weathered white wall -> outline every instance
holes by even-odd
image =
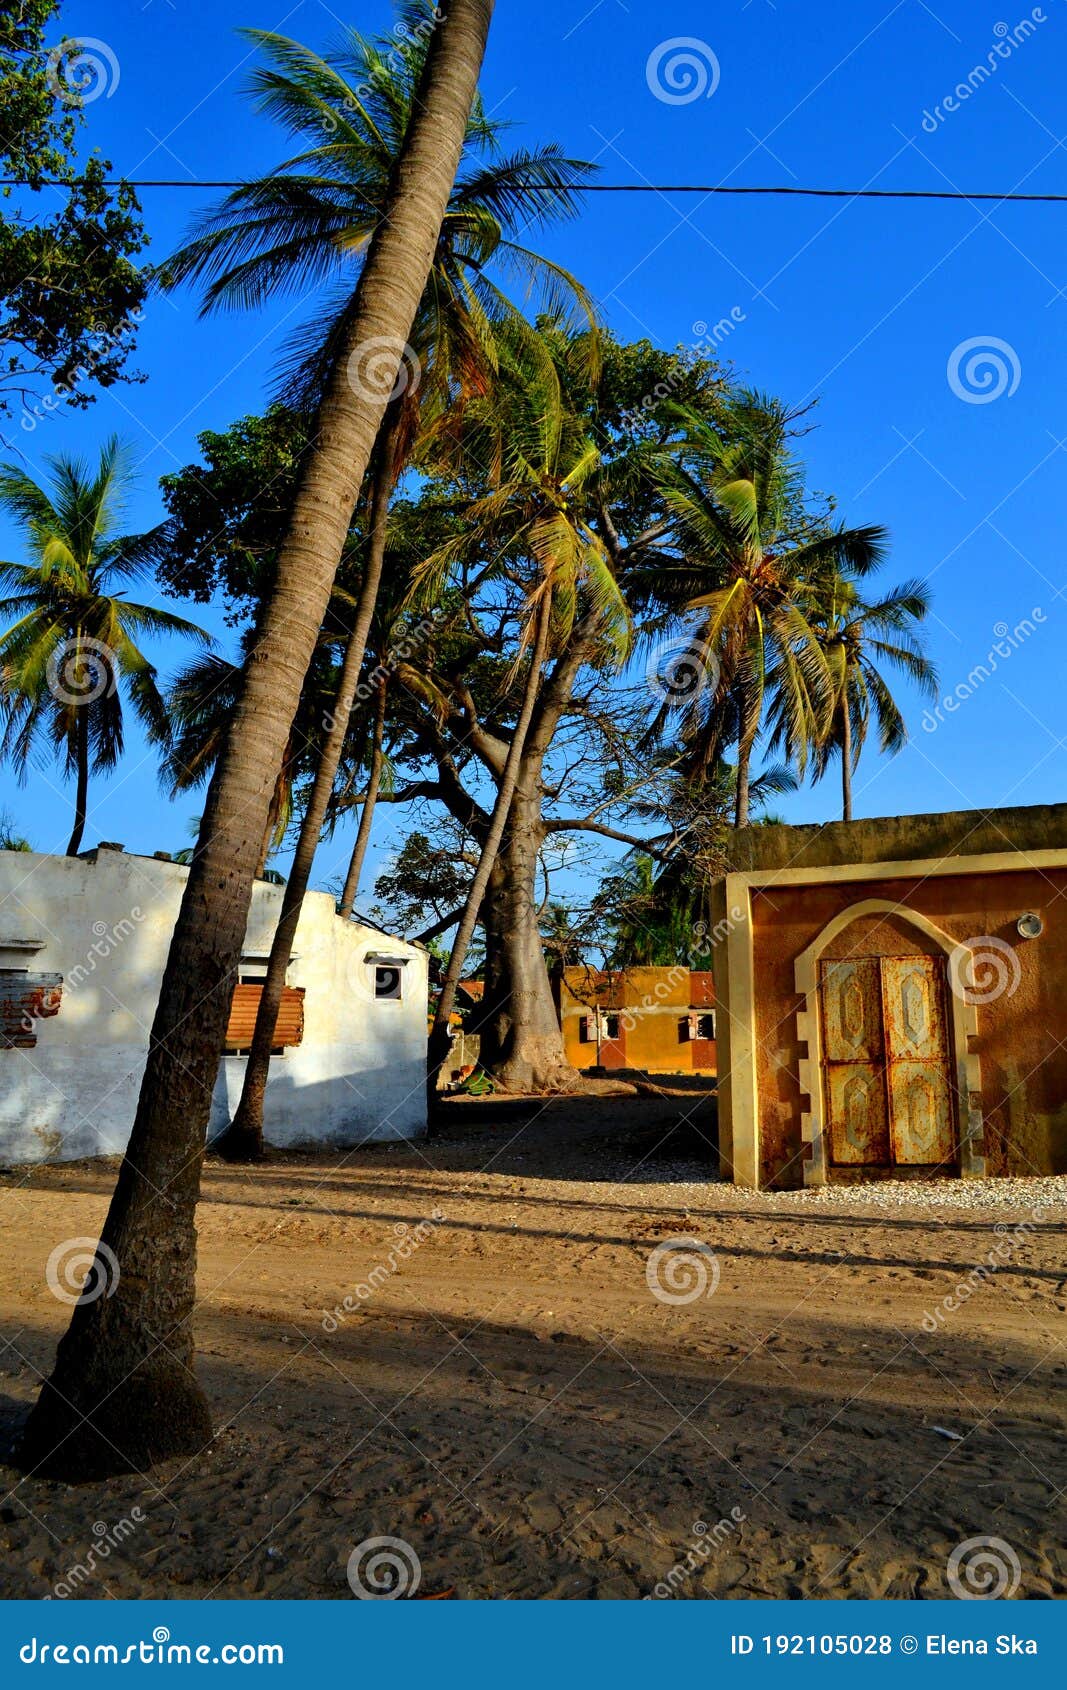
[[[123,1151],[131,1128],[166,956],[188,870],[178,864],[104,850],[91,861],[0,850],[0,968],[64,976],[60,1013],[34,1022],[36,1043],[33,1049],[0,1049],[0,1164],[68,1159]],[[265,1108],[265,1136],[277,1146],[311,1143],[351,1146],[367,1140],[416,1137],[425,1130],[427,953],[394,938],[336,917],[331,896],[312,892],[304,902],[287,983],[305,989],[303,1042],[272,1061]],[[282,888],[256,882],[246,937],[245,956],[266,955],[280,908]],[[240,1093],[245,1059],[223,1056],[212,1099],[210,1133],[221,1131]],[[376,1000],[368,951],[407,958],[400,1001]],[[16,948],[13,941],[41,941],[37,949]]]

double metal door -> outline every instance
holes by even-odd
[[[956,1137],[945,999],[945,969],[941,959],[920,955],[900,957],[874,956],[822,961],[820,987],[825,1101],[830,1164],[886,1167],[952,1165],[956,1156]]]

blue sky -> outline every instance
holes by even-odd
[[[935,594],[930,643],[946,692],[967,693],[931,732],[911,700],[912,743],[892,761],[868,752],[857,779],[856,813],[869,815],[1055,801],[1067,793],[1060,653],[1065,623],[1063,541],[1067,439],[1067,206],[682,197],[668,193],[600,197],[542,244],[586,281],[618,334],[690,346],[733,310],[735,327],[719,348],[745,379],[796,404],[818,396],[815,430],[802,442],[813,487],[835,494],[846,521],[886,523],[893,538],[886,580],[926,576]],[[1067,192],[1067,152],[1057,133],[1067,59],[1065,0],[1001,11],[967,0],[724,0],[716,7],[631,0],[544,0],[536,6],[499,0],[482,84],[488,109],[515,122],[515,142],[552,139],[603,166],[601,180]],[[284,157],[285,139],[251,112],[242,92],[252,53],[234,31],[249,23],[324,46],[344,21],[372,33],[391,25],[385,3],[332,8],[314,0],[147,0],[78,1],[63,8],[66,31],[107,43],[109,90],[88,106],[88,136],[126,175],[196,179],[249,176]],[[159,520],[158,476],[196,458],[195,436],[264,405],[287,327],[302,317],[291,298],[265,313],[200,321],[192,293],[150,300],[136,361],[147,382],[113,389],[86,412],[60,411],[29,432],[16,417],[7,438],[36,470],[46,452],[90,453],[116,428],[134,447],[141,479],[130,527]],[[198,802],[169,806],[158,791],[154,762],[132,734],[128,758],[113,777],[97,779],[85,844],[113,838],[141,851],[181,847]],[[70,825],[70,797],[51,768],[21,790],[3,769],[0,796],[39,849],[63,849]],[[195,191],[144,191],[152,258],[163,258],[209,195]],[[776,805],[792,821],[826,819],[838,799],[832,779]],[[316,881],[332,879],[351,845],[341,833],[322,850]],[[400,817],[387,811],[376,837],[378,857],[396,839]],[[967,378],[968,350],[992,344],[993,359]],[[0,555],[19,556],[17,535],[0,527]],[[966,684],[1001,639],[990,678]],[[175,647],[159,654],[164,673],[181,658]]]

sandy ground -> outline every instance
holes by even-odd
[[[346,1569],[354,1547],[371,1538],[400,1538],[423,1597],[945,1597],[952,1551],[989,1536],[1009,1594],[1037,1598],[1066,1592],[1064,1181],[1016,1182],[978,1208],[962,1186],[937,1208],[926,1192],[748,1195],[708,1178],[710,1101],[693,1097],[576,1101],[540,1108],[494,1102],[457,1104],[439,1143],[277,1159],[250,1173],[209,1165],[200,1217],[199,1370],[216,1412],[218,1439],[203,1456],[102,1483],[70,1488],[0,1468],[0,1592],[5,1596],[352,1597]],[[70,1313],[46,1286],[45,1261],[61,1240],[96,1235],[114,1176],[114,1163],[19,1172],[1,1181],[4,1459]],[[704,1245],[684,1259],[655,1247],[681,1235]],[[993,1252],[998,1271],[967,1279]]]

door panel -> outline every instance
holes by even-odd
[[[890,1141],[884,1072],[880,1064],[842,1064],[830,1065],[827,1076],[827,1094],[830,1135],[830,1160],[836,1164],[887,1165],[890,1159]]]
[[[882,1008],[878,961],[874,956],[822,963],[822,993],[824,1024],[824,1055],[828,1062],[874,1061],[883,1055]]]
[[[889,1084],[893,1161],[902,1164],[933,1164],[953,1161],[954,1139],[951,1099],[946,1071],[942,1065],[924,1062],[898,1061],[889,1065]]]
[[[900,958],[888,956],[881,961],[885,1010],[887,1054],[890,1060],[901,1059],[928,1060],[943,1063],[946,1056],[946,1041],[940,977],[934,958],[922,956]]]

